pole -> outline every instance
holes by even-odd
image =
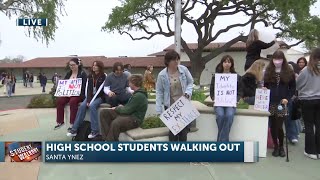
[[[181,11],[182,7],[181,0],[175,0],[175,50],[180,56],[181,52]]]

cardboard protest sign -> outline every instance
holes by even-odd
[[[236,107],[237,99],[237,74],[223,73],[219,73],[215,74],[215,82],[214,102],[214,106],[232,107]]]
[[[269,111],[270,95],[270,91],[269,89],[263,90],[265,89],[256,89],[255,99],[254,108],[255,110],[264,111],[268,112]]]
[[[78,79],[59,80],[57,86],[57,88],[55,94],[56,97],[65,97],[76,96],[80,96],[81,92],[82,80],[81,78],[76,78]]]
[[[180,98],[165,111],[161,114],[160,118],[163,122],[175,136],[177,134],[194,120],[201,115],[198,111],[191,103],[186,97],[183,96]]]

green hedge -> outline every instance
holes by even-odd
[[[139,126],[143,129],[149,129],[153,128],[166,127],[165,125],[160,118],[161,117],[158,117],[155,115],[151,116],[150,116],[146,118],[145,118],[141,126]]]
[[[54,101],[53,100],[51,95],[36,95],[38,96],[34,96],[31,100],[28,106],[26,107],[31,108],[52,108],[56,107],[56,105]]]
[[[204,103],[205,99],[206,99],[206,95],[205,95],[203,90],[193,90],[192,94],[192,98],[191,99],[195,101],[200,101],[198,102]]]

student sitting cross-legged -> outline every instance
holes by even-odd
[[[125,106],[120,105],[116,107],[109,109],[105,109],[100,112],[100,122],[102,139],[108,141],[118,141],[120,132],[125,132],[125,131],[139,127],[142,123],[145,117],[146,112],[148,107],[148,102],[147,95],[146,91],[142,88],[143,80],[143,75],[131,75],[129,78],[129,86],[134,92],[132,96],[128,102]]]
[[[87,107],[90,111],[91,132],[88,136],[89,139],[95,138],[99,134],[98,113],[98,107],[103,103],[104,99],[104,94],[103,90],[104,82],[106,78],[106,76],[103,71],[104,67],[103,62],[99,61],[95,61],[93,64],[91,73],[88,77],[88,81],[86,91],[86,98],[81,104],[76,116],[75,122],[71,129],[67,134],[67,136],[72,137],[76,136],[77,135],[77,131],[79,127],[85,118]]]

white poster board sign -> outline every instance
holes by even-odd
[[[176,135],[195,119],[200,116],[200,114],[196,108],[191,104],[191,101],[186,98],[187,97],[182,96],[165,111],[161,114],[160,118],[173,134]]]
[[[65,97],[76,96],[80,96],[81,92],[82,80],[81,78],[76,78],[78,79],[59,80],[57,86],[57,88],[55,94],[56,97]]]
[[[216,73],[215,76],[215,83],[214,88],[215,86],[214,99],[214,106],[232,107],[236,107],[237,101],[237,74],[225,73],[220,73],[222,74]]]
[[[269,89],[263,90],[265,89],[256,89],[255,99],[254,108],[256,110],[268,112],[269,110],[270,95],[270,91]]]

